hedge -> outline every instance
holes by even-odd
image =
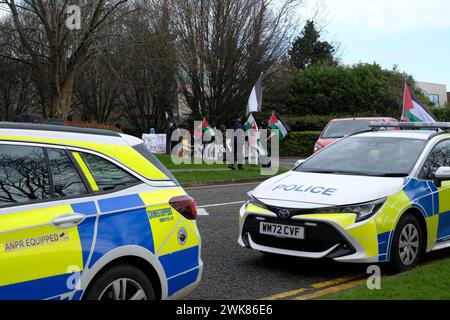
[[[322,131],[330,121],[336,118],[336,116],[307,115],[309,116],[296,117],[292,117],[286,116],[284,119],[290,127],[293,132],[316,131]]]
[[[290,127],[293,132],[316,131],[323,131],[327,124],[332,120],[336,119],[366,117],[377,117],[381,116],[362,112],[354,115],[337,114],[331,115],[310,115],[298,117],[286,116],[283,118],[287,123]]]
[[[446,106],[447,107],[439,108],[430,108],[430,110],[439,121],[444,122],[450,122],[450,107]]]
[[[291,157],[307,157],[311,155],[313,151],[316,142],[320,134],[320,131],[305,131],[303,132],[291,132],[286,139],[281,142],[280,147],[280,156]]]

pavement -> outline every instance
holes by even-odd
[[[269,298],[274,299],[301,299],[301,295],[317,288],[324,288],[330,285],[339,285],[353,279],[355,275],[365,274],[367,266],[362,265],[340,264],[326,260],[310,260],[295,258],[266,256],[259,252],[240,247],[237,242],[239,232],[238,225],[238,215],[239,209],[247,199],[247,192],[253,190],[258,183],[195,188],[186,189],[188,193],[196,199],[201,214],[198,218],[198,224],[202,238],[202,256],[205,266],[203,277],[201,284],[188,298],[194,300],[256,300]]]

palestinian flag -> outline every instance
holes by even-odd
[[[405,85],[404,104],[403,108],[402,121],[405,122],[418,122],[433,123],[438,122],[436,118],[433,115],[427,108],[418,98],[414,92],[406,83]]]
[[[213,129],[211,128],[206,119],[206,117],[205,116],[202,125],[202,131],[204,135],[207,135],[212,138],[213,137],[215,136],[215,133]]]
[[[276,112],[273,112],[271,119],[270,119],[268,124],[270,129],[275,130],[279,130],[280,134],[280,139],[282,139],[286,138],[289,132],[291,131],[288,125],[280,118]]]
[[[258,131],[258,127],[256,121],[253,116],[252,113],[248,118],[248,119],[245,125],[245,131],[252,130]]]
[[[250,95],[247,107],[247,115],[248,115],[254,112],[261,112],[262,108],[262,96],[263,92],[262,89],[262,82],[263,74],[261,74],[255,85],[252,90],[251,95]]]

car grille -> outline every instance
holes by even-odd
[[[350,254],[356,252],[348,242],[333,226],[322,222],[312,221],[282,220],[283,219],[254,216],[248,216],[243,229],[243,234],[250,234],[252,241],[259,245],[279,249],[294,251],[298,251],[314,253],[318,253],[326,251],[339,243],[339,249],[345,248],[345,254]],[[305,231],[305,240],[283,238],[267,235],[260,234],[259,230],[261,221],[264,222],[304,227]]]

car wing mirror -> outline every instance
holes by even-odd
[[[295,164],[294,168],[296,168],[302,165],[306,160],[298,160]]]
[[[450,181],[450,167],[440,167],[436,172],[434,176],[434,180],[435,184],[438,188],[442,187],[442,183],[445,181]]]

